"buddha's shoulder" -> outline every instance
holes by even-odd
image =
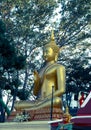
[[[60,64],[55,63],[47,67],[45,71],[43,72],[49,73],[47,74],[54,72],[55,72],[55,70],[61,71],[59,70],[65,70],[65,67],[64,66]]]
[[[54,67],[64,69],[66,68],[61,64],[56,63],[55,62]]]

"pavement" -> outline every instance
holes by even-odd
[[[37,130],[35,129],[40,130],[50,130],[50,124],[49,126],[48,121],[32,121],[30,122],[12,122],[0,123],[0,130]]]

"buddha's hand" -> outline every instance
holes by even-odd
[[[38,73],[35,69],[34,74],[34,86],[33,93],[36,97],[37,96],[40,89],[40,84],[39,86],[40,82],[40,78]]]

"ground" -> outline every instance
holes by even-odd
[[[2,123],[0,123],[0,130],[18,130],[16,129],[21,130],[37,130],[35,129],[40,130],[50,130],[50,125],[49,127],[48,121],[33,121],[29,122],[17,122],[19,123],[15,122],[10,123],[12,122]]]

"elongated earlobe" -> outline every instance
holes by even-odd
[[[55,63],[58,59],[58,55],[56,53],[55,58]]]

